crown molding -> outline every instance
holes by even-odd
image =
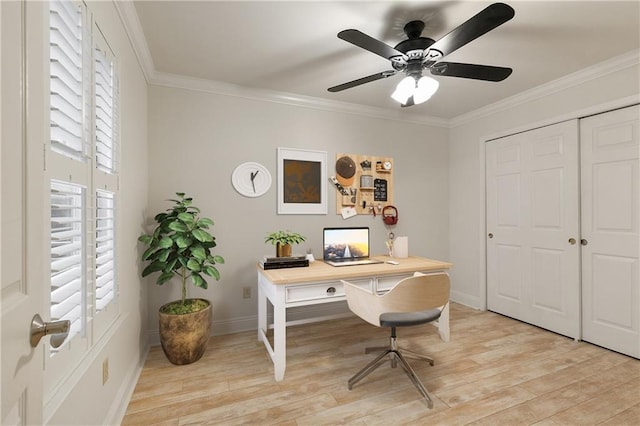
[[[264,89],[252,88],[224,82],[188,77],[166,73],[155,72],[149,83],[153,85],[191,90],[262,101],[334,112],[339,112],[392,120],[414,123],[424,125],[448,128],[449,124],[448,120],[412,114],[405,111],[366,106],[283,92]]]
[[[151,81],[155,72],[155,66],[136,10],[132,0],[113,0],[113,3],[122,23],[135,55],[141,68],[147,83]]]
[[[560,78],[550,82],[525,91],[508,98],[456,117],[449,121],[450,128],[456,127],[521,105],[535,100],[587,82],[606,75],[640,64],[640,50],[634,50],[600,63]]]

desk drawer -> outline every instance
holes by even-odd
[[[288,286],[287,285],[285,299],[286,297],[286,303],[334,298],[337,297],[342,297],[345,295],[342,283],[338,281],[335,282],[316,283],[304,285]],[[371,289],[372,282],[369,278],[365,280],[359,280],[349,281],[365,289]]]

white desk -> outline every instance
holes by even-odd
[[[258,265],[258,338],[263,341],[274,364],[275,380],[280,382],[283,378],[286,366],[286,308],[336,302],[346,300],[340,280],[347,280],[373,291],[384,291],[390,288],[401,279],[410,276],[415,272],[433,273],[447,270],[453,265],[449,263],[418,257],[410,257],[405,259],[393,259],[400,263],[395,265],[385,263],[369,265],[334,267],[319,261],[312,262],[309,267],[262,270]],[[436,324],[441,338],[448,342],[450,337],[449,324],[449,305],[447,304]],[[267,337],[267,298],[273,306],[273,348]],[[387,256],[378,256],[377,259],[388,260]]]

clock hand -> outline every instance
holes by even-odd
[[[254,193],[256,192],[255,185],[255,181],[254,183],[255,178],[257,175],[259,171],[259,170],[254,171],[256,172],[251,172],[250,175],[250,177]]]

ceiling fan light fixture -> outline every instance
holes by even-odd
[[[427,76],[423,76],[418,80],[417,85],[413,94],[414,103],[419,104],[425,102],[433,96],[438,89],[440,83],[436,80]]]
[[[392,99],[404,105],[408,100],[414,93],[416,86],[416,82],[414,78],[410,76],[407,76],[400,81],[396,87],[395,91],[391,95]]]

